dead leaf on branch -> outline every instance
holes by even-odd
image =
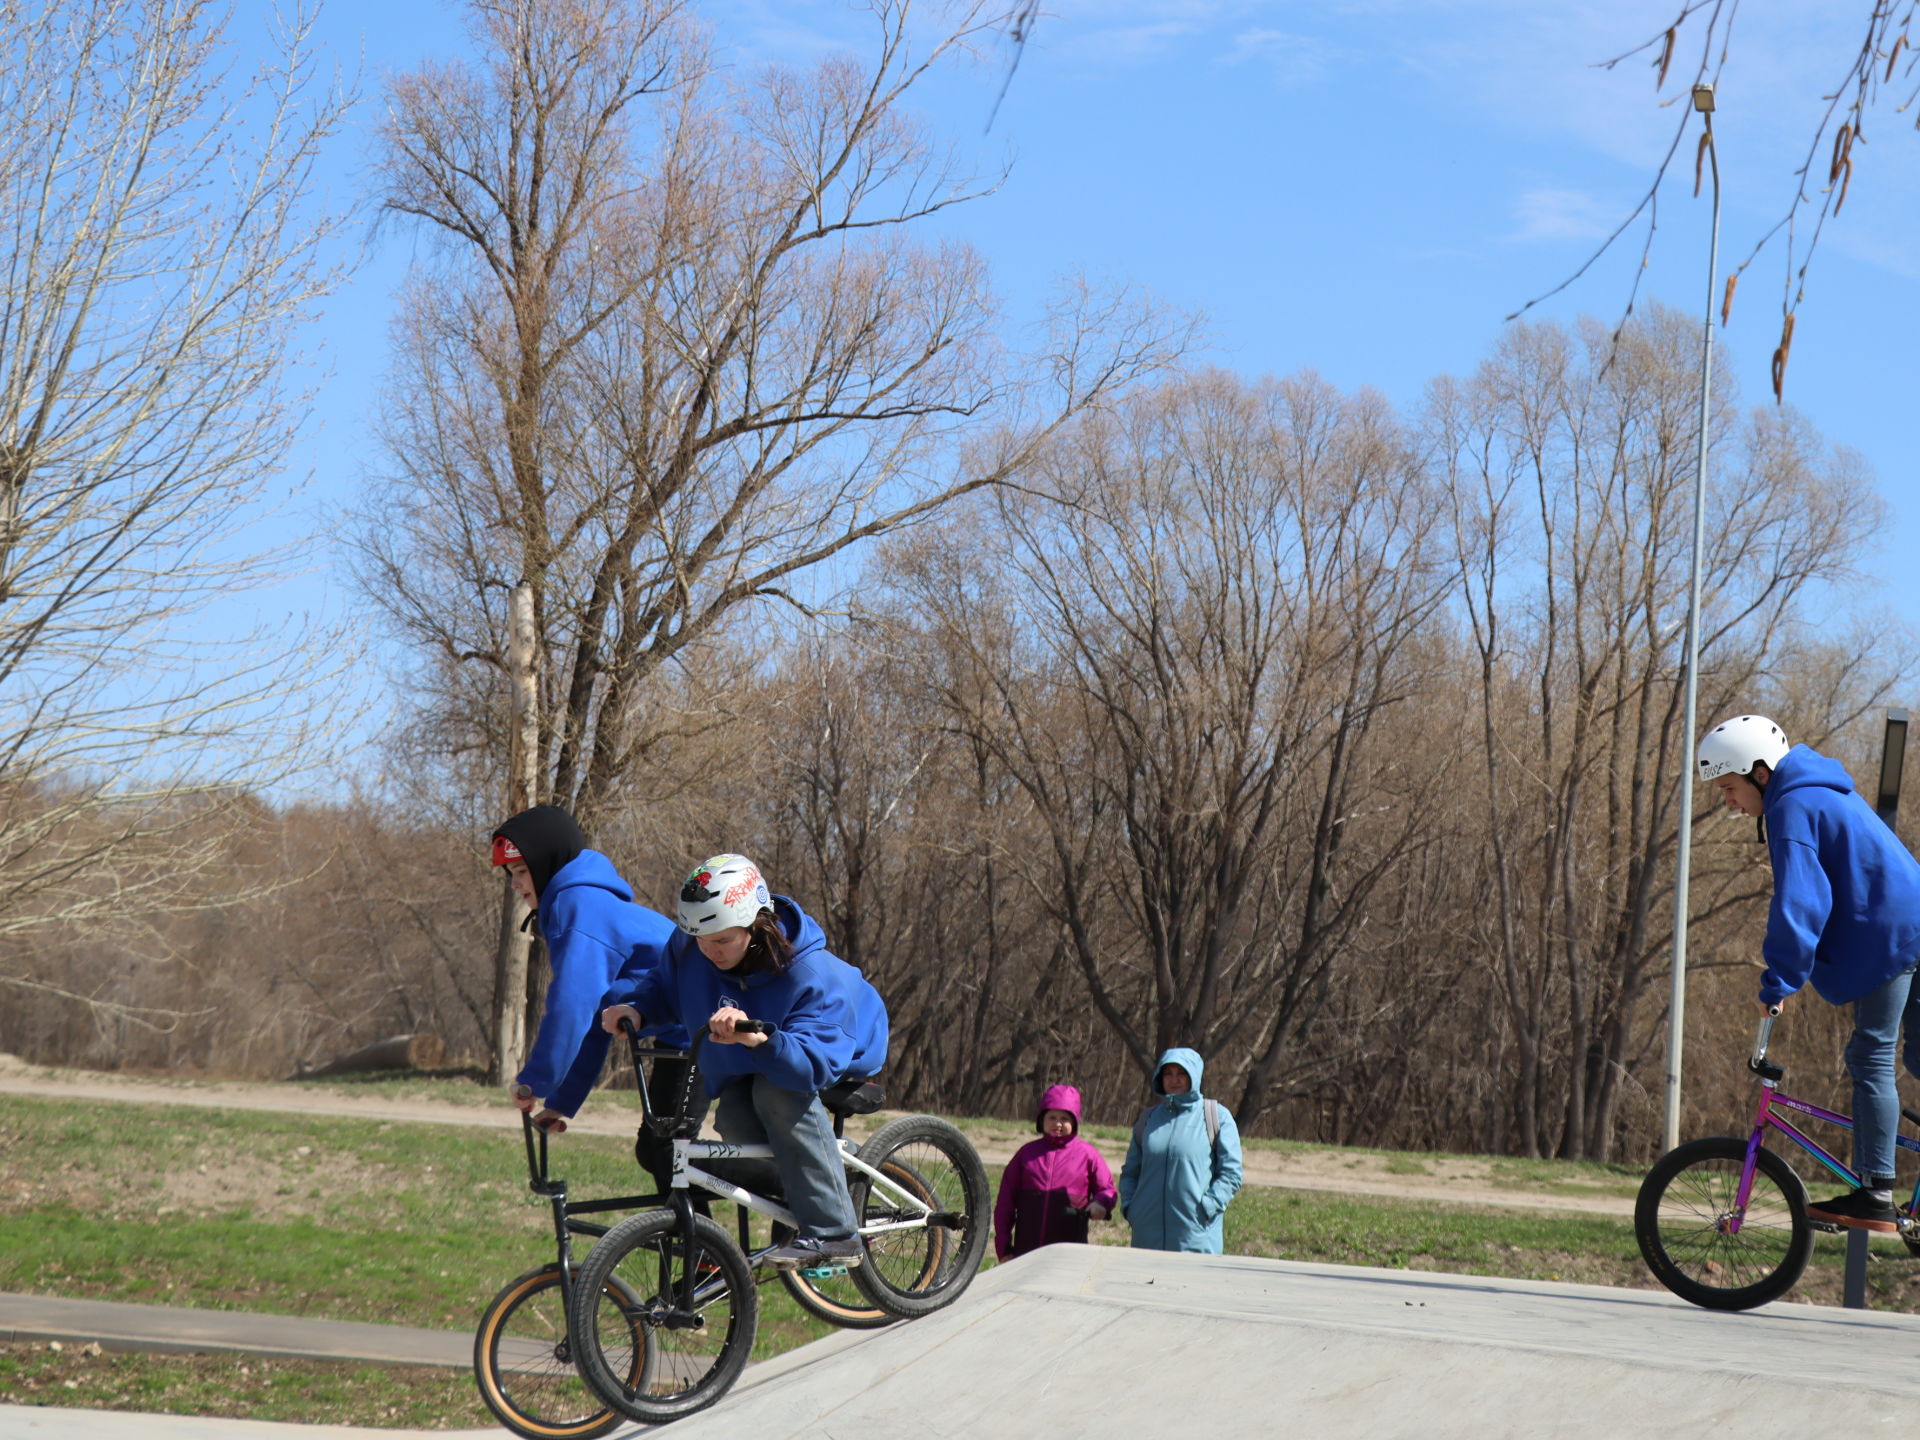
[[[1785,371],[1789,356],[1795,323],[1795,314],[1790,312],[1785,316],[1781,341],[1773,354],[1771,367],[1772,385],[1777,404],[1782,402]]]

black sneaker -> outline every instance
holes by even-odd
[[[1897,1212],[1890,1201],[1877,1201],[1869,1190],[1856,1189],[1848,1193],[1807,1207],[1808,1219],[1847,1228],[1883,1233],[1894,1233],[1898,1231]]]

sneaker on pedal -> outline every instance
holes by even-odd
[[[1898,1231],[1897,1212],[1890,1202],[1877,1199],[1870,1190],[1856,1189],[1848,1193],[1807,1207],[1806,1213],[1809,1219],[1846,1228],[1885,1233]]]
[[[760,1256],[762,1261],[781,1269],[798,1268],[805,1270],[850,1268],[861,1264],[864,1257],[864,1248],[858,1236],[827,1239],[815,1236],[800,1235]]]

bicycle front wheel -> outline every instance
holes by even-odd
[[[979,1267],[991,1222],[992,1200],[985,1171],[973,1146],[954,1125],[933,1116],[908,1116],[885,1125],[860,1147],[859,1158],[887,1178],[878,1183],[860,1171],[849,1171],[851,1198],[866,1246],[866,1262],[851,1273],[857,1285],[874,1306],[900,1317],[917,1317],[951,1304],[968,1286]]]
[[[474,1367],[481,1398],[505,1427],[530,1440],[596,1440],[616,1427],[621,1419],[581,1378],[574,1365],[565,1312],[565,1296],[557,1264],[548,1264],[514,1278],[496,1295],[483,1314],[475,1336]],[[647,1358],[643,1338],[636,1334],[627,1348],[628,1383],[637,1383]],[[615,1296],[637,1310],[638,1297],[619,1294]]]
[[[651,1210],[619,1223],[592,1247],[576,1281],[571,1331],[580,1372],[602,1399],[623,1417],[648,1423],[665,1423],[712,1405],[732,1387],[749,1359],[757,1328],[758,1299],[749,1267],[731,1237],[710,1218],[695,1215],[691,1238],[683,1236],[672,1212]],[[632,1358],[635,1346],[644,1347],[646,1364],[636,1367]],[[690,1304],[683,1281],[692,1274]]]
[[[1696,1305],[1719,1310],[1743,1310],[1777,1300],[1797,1282],[1809,1261],[1813,1239],[1804,1184],[1782,1157],[1760,1148],[1747,1206],[1741,1210],[1736,1202],[1748,1145],[1743,1138],[1717,1137],[1682,1144],[1655,1163],[1641,1186],[1635,1209],[1635,1234],[1652,1275],[1674,1294]]]

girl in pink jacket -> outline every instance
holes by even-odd
[[[1078,1137],[1082,1098],[1075,1086],[1055,1085],[1046,1090],[1040,1100],[1035,1122],[1041,1138],[1020,1148],[1004,1170],[995,1208],[994,1231],[997,1260],[1005,1261],[1052,1243],[1088,1243],[1089,1219],[1106,1220],[1117,1202],[1117,1192],[1107,1163],[1093,1144]]]

